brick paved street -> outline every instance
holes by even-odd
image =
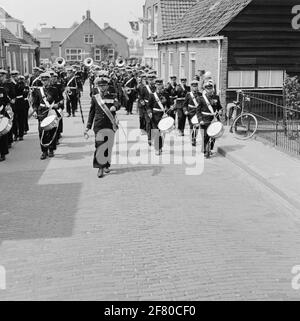
[[[97,171],[91,167],[94,148],[93,138],[86,142],[82,136],[83,127],[78,113],[78,118],[65,119],[64,138],[54,159],[43,162],[38,159],[40,155],[35,122],[30,134],[23,143],[19,142],[9,156],[8,161],[0,165],[1,202],[0,217],[0,265],[5,267],[7,276],[7,289],[0,292],[0,300],[231,300],[235,299],[248,300],[262,299],[269,300],[300,299],[300,292],[292,289],[292,267],[300,264],[300,216],[294,209],[228,160],[218,155],[205,163],[204,173],[199,176],[186,176],[184,166],[172,165],[114,165],[112,173],[100,181],[96,176]],[[138,127],[138,116],[126,116],[121,112],[120,120],[129,120],[129,127]],[[86,94],[83,100],[86,118],[88,111],[88,98]]]

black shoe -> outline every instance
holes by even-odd
[[[24,132],[24,136],[25,136],[29,133],[26,132]]]
[[[193,141],[192,144],[193,147],[196,147],[197,146],[197,142],[195,141]]]
[[[55,156],[53,151],[49,151],[49,155],[48,153],[49,158],[53,158]]]
[[[105,168],[104,171],[105,174],[109,174],[111,172],[110,168]]]
[[[148,141],[148,146],[151,147],[152,145],[152,141]]]
[[[40,159],[43,160],[45,160],[47,157],[47,153],[45,152],[41,155]]]
[[[18,137],[16,135],[13,139],[14,142],[18,141]]]
[[[68,113],[67,118],[71,117],[71,114],[69,114]]]
[[[98,171],[98,175],[97,173],[98,178],[102,178],[104,176],[104,172],[103,168],[100,168]]]
[[[21,137],[20,136],[19,141],[24,141],[24,139],[25,138]]]
[[[2,162],[6,160],[6,159],[5,155],[1,155],[0,160],[0,162]]]

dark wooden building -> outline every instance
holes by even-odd
[[[281,92],[285,73],[292,75],[300,75],[300,17],[299,21],[299,29],[295,28],[295,6],[300,5],[299,0],[201,0],[191,8],[190,8],[179,22],[158,39],[159,51],[159,72],[166,81],[171,72],[180,77],[184,71],[190,80],[201,70],[211,71],[216,82],[218,91],[222,96],[224,101],[227,95],[239,89],[246,89],[258,91],[264,91]]]

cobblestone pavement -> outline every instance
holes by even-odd
[[[43,162],[38,159],[40,155],[35,124],[25,142],[16,144],[7,162],[0,165],[1,202],[0,217],[0,265],[6,269],[6,290],[0,290],[0,300],[235,300],[269,300],[300,299],[300,292],[292,289],[292,267],[300,264],[300,225],[299,214],[252,178],[224,158],[218,155],[206,162],[203,174],[199,176],[187,176],[183,165],[114,165],[112,173],[100,181],[96,176],[96,171],[91,167],[94,148],[93,138],[86,142],[82,137],[83,127],[78,117],[65,119],[64,138],[54,159]],[[120,119],[129,121],[129,127],[137,127],[138,117],[121,114]],[[86,118],[88,111],[88,98],[86,94],[83,99]]]

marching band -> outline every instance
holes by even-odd
[[[110,172],[112,150],[114,142],[114,137],[119,125],[116,116],[117,111],[124,107],[128,115],[133,115],[133,105],[137,103],[141,135],[147,135],[149,147],[154,145],[156,156],[162,155],[165,133],[174,129],[176,123],[179,136],[184,136],[187,119],[189,127],[192,146],[197,146],[197,138],[200,130],[203,142],[202,151],[206,157],[208,152],[207,143],[213,149],[215,140],[208,135],[208,129],[214,121],[220,122],[220,116],[222,108],[219,97],[215,91],[215,85],[210,73],[203,73],[201,79],[197,76],[191,80],[189,88],[186,78],[181,78],[178,83],[176,76],[171,75],[169,83],[165,86],[162,79],[157,79],[157,72],[148,67],[139,65],[129,66],[121,57],[114,63],[103,62],[99,65],[94,64],[93,59],[87,58],[83,64],[65,67],[66,63],[63,58],[58,58],[51,68],[36,67],[31,78],[20,75],[16,69],[9,74],[4,70],[0,70],[0,161],[4,161],[14,141],[23,141],[29,129],[28,120],[33,115],[38,121],[38,129],[42,154],[41,161],[53,156],[63,132],[63,110],[67,110],[67,117],[76,117],[76,112],[81,104],[80,100],[85,82],[89,80],[91,101],[89,116],[84,135],[88,138],[88,132],[93,128],[95,135],[95,143],[94,168],[98,168],[98,178]]]

